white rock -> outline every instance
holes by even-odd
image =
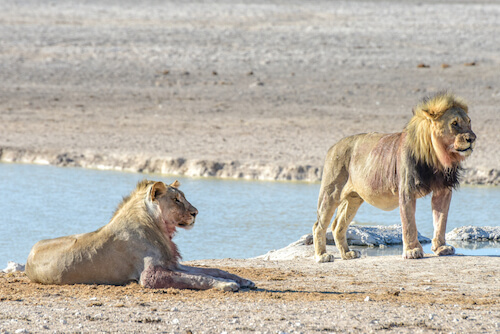
[[[446,234],[446,240],[463,241],[485,241],[489,240],[494,241],[500,241],[500,227],[496,226],[497,227],[485,226],[481,227],[475,226],[462,226],[454,229]]]
[[[21,272],[25,270],[25,265],[17,263],[12,261],[8,261],[8,264],[6,268],[2,270],[2,272],[7,273],[11,273],[19,271],[21,271]]]
[[[400,225],[386,226],[358,226],[354,225],[349,227],[347,233],[347,240],[350,245],[363,246],[376,246],[398,244],[402,244],[402,229]],[[297,241],[279,250],[273,250],[256,258],[270,261],[279,260],[292,260],[296,258],[314,257],[314,250],[311,246],[313,243],[313,237],[311,233],[303,236]],[[331,231],[326,233],[327,245],[334,245],[334,240]],[[419,241],[422,243],[429,243],[430,239],[419,234]],[[327,249],[328,253],[332,251]],[[336,249],[332,250],[337,253]]]

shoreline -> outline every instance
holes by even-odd
[[[171,175],[176,175],[188,177],[214,177],[224,179],[236,179],[270,181],[290,181],[321,182],[322,166],[300,165],[292,165],[284,166],[261,163],[241,163],[237,161],[212,161],[208,160],[161,157],[145,157],[123,154],[110,154],[110,155],[90,153],[52,152],[47,151],[43,152],[5,147],[0,147],[0,162],[9,163],[23,163],[43,165],[51,165],[61,167],[76,167],[103,170],[108,170],[150,174]],[[494,169],[485,170],[473,168],[464,168],[461,184],[496,186],[500,185],[500,170]]]

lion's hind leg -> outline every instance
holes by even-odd
[[[150,266],[141,273],[140,282],[141,285],[147,288],[171,288],[184,289],[205,290],[214,288],[219,290],[228,291],[237,291],[240,287],[238,283],[232,280],[220,278],[216,278],[212,276],[201,274],[191,273],[182,271],[167,269],[161,266]]]
[[[316,262],[321,263],[330,262],[334,262],[334,255],[326,252],[326,232],[335,211],[338,205],[338,201],[336,201],[333,195],[328,193],[322,189],[320,192],[320,197],[318,206],[317,219],[313,227],[313,237],[315,253],[314,257]]]
[[[349,225],[353,219],[359,208],[364,201],[357,193],[351,193],[342,201],[337,210],[337,214],[334,222],[332,226],[332,231],[335,241],[335,243],[341,254],[341,258],[345,260],[359,258],[361,254],[358,250],[350,250],[347,243],[346,234]]]

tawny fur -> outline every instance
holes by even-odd
[[[334,239],[343,259],[359,258],[359,252],[350,250],[347,244],[345,235],[348,227],[359,207],[365,201],[384,210],[392,210],[399,206],[403,232],[404,258],[419,258],[423,256],[423,251],[418,239],[418,234],[415,222],[415,200],[432,192],[432,204],[435,230],[432,249],[437,255],[448,255],[454,253],[454,249],[450,246],[445,245],[444,235],[452,189],[459,185],[460,164],[472,151],[476,137],[471,129],[467,106],[464,101],[450,93],[444,92],[423,100],[413,111],[414,115],[401,133],[387,134],[372,133],[355,135],[343,139],[330,148],[325,160],[322,182],[318,202],[318,218],[313,228],[313,236],[315,247],[315,258],[317,262],[333,261],[333,255],[326,253],[326,241],[325,234],[336,209],[337,213],[332,225]]]
[[[180,184],[176,181],[170,185],[146,180],[139,183],[134,191],[122,201],[108,224],[93,232],[40,241],[34,245],[27,260],[26,273],[32,281],[47,284],[64,284],[91,283],[120,285],[135,281],[146,287],[155,288],[179,288],[202,289],[216,288],[233,292],[241,287],[253,287],[252,282],[218,269],[189,267],[179,264],[180,254],[172,240],[177,227],[188,228],[193,226],[198,211],[186,199],[183,193],[178,188]]]

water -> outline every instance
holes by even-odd
[[[316,204],[320,184],[221,180],[174,177],[48,166],[15,164],[0,164],[0,269],[5,267],[8,260],[24,263],[33,244],[42,239],[93,231],[107,223],[120,201],[134,189],[137,182],[145,178],[171,183],[177,178],[187,198],[200,211],[194,228],[188,231],[180,229],[174,240],[179,247],[184,260],[215,258],[248,258],[264,254],[270,250],[284,247],[310,232],[316,217]],[[494,207],[500,202],[500,188],[490,187],[462,187],[453,197],[447,230],[466,225],[487,226],[500,226]],[[376,225],[392,225],[400,223],[398,210],[384,212],[364,203],[355,218],[357,224]],[[419,231],[428,237],[432,236],[432,219],[429,197],[417,201],[417,222]],[[482,243],[483,248],[475,249],[459,248],[457,252],[478,255],[499,255],[500,243]],[[391,247],[381,252],[371,252],[375,255],[401,253],[400,249]],[[430,245],[424,245],[424,250],[430,253]]]

